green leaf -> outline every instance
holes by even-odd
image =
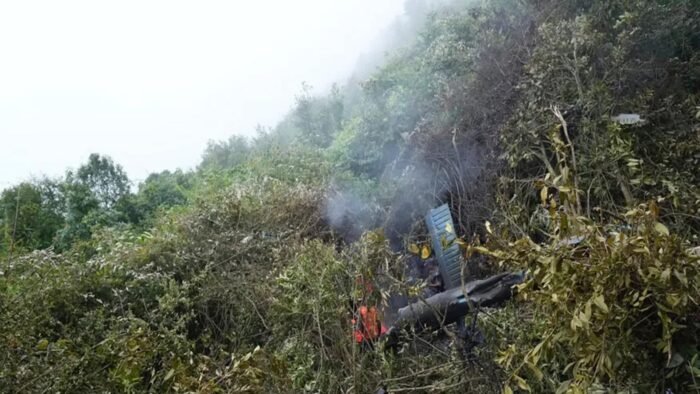
[[[530,362],[526,364],[531,371],[535,378],[540,382],[542,381],[544,376],[540,369],[534,364]]]
[[[700,377],[700,369],[692,366],[689,366],[689,371],[696,377]]]
[[[566,393],[571,385],[572,381],[571,380],[567,380],[562,382],[556,391],[556,394],[562,394]]]
[[[582,325],[581,321],[578,316],[575,313],[570,322],[570,328],[574,331],[578,328],[582,327]]]
[[[673,270],[673,273],[676,278],[685,286],[688,286],[688,280],[686,275],[685,274],[685,273],[675,270]]]
[[[531,392],[531,389],[525,380],[519,376],[515,375],[511,378],[513,378],[520,389],[526,391]]]
[[[667,268],[661,273],[660,278],[661,280],[665,282],[668,282],[670,278],[671,273],[671,269],[669,268]]]
[[[659,233],[663,235],[669,236],[670,234],[669,229],[663,224],[659,222],[656,222],[654,225],[654,229]]]
[[[683,356],[678,352],[674,352],[666,367],[666,368],[671,369],[675,368],[679,366],[685,362],[685,360]]]
[[[47,349],[49,344],[49,341],[46,339],[42,339],[37,343],[36,347],[38,350],[43,351]]]
[[[583,323],[587,326],[590,324],[590,319],[592,315],[592,311],[591,304],[592,303],[588,302],[584,305],[584,312],[581,313],[579,317]]]
[[[603,295],[599,295],[593,298],[593,303],[600,309],[605,313],[608,313],[609,311],[608,307],[605,302],[604,297]]]

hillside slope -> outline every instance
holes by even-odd
[[[416,31],[369,76],[319,96],[306,86],[283,122],[249,141],[239,137],[210,144],[197,171],[154,174],[133,194],[119,165],[99,155],[62,179],[27,182],[2,192],[0,203],[2,233],[0,252],[0,392],[373,392],[384,386],[391,392],[691,392],[699,390],[700,260],[700,6],[696,1],[509,0],[483,1],[408,2],[405,25],[397,24],[397,31]],[[463,241],[466,279],[501,270],[527,269],[529,274],[516,299],[503,308],[481,312],[477,320],[486,340],[465,360],[450,335],[418,336],[396,352],[358,347],[352,337],[353,304],[382,305],[388,292],[419,293],[421,285],[407,282],[410,245],[424,246],[428,237],[421,222],[427,208],[448,203]]]

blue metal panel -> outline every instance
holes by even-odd
[[[438,262],[445,289],[450,289],[461,285],[461,254],[459,245],[455,242],[456,238],[455,228],[448,205],[445,204],[437,208],[430,210],[426,216],[426,223],[431,236],[433,249]]]

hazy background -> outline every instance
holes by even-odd
[[[394,18],[403,13],[403,0],[364,0],[170,1],[25,1],[0,2],[0,188],[36,175],[60,175],[69,167],[77,167],[92,151],[109,155],[125,167],[131,179],[138,182],[149,173],[165,169],[188,168],[197,164],[208,140],[224,139],[232,134],[253,135],[256,124],[273,126],[291,106],[303,80],[321,91],[349,76],[359,56],[371,48],[373,41]]]

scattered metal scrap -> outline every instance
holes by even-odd
[[[496,306],[511,298],[513,293],[513,286],[522,283],[525,278],[525,273],[502,273],[485,279],[471,281],[463,284],[462,271],[463,261],[449,208],[446,204],[427,212],[426,221],[431,237],[433,249],[438,263],[444,291],[399,309],[396,319],[385,335],[387,347],[393,347],[400,342],[401,332],[407,329],[423,330],[428,329],[437,329],[456,322],[461,337],[467,342],[479,342],[473,339],[481,336],[476,327],[476,317],[471,327],[467,327],[464,319],[470,312],[477,313],[479,308]],[[470,350],[474,344],[464,344]]]
[[[623,113],[615,116],[611,117],[611,120],[623,125],[630,125],[642,123],[646,123],[646,120],[642,119],[639,114],[629,114]]]

